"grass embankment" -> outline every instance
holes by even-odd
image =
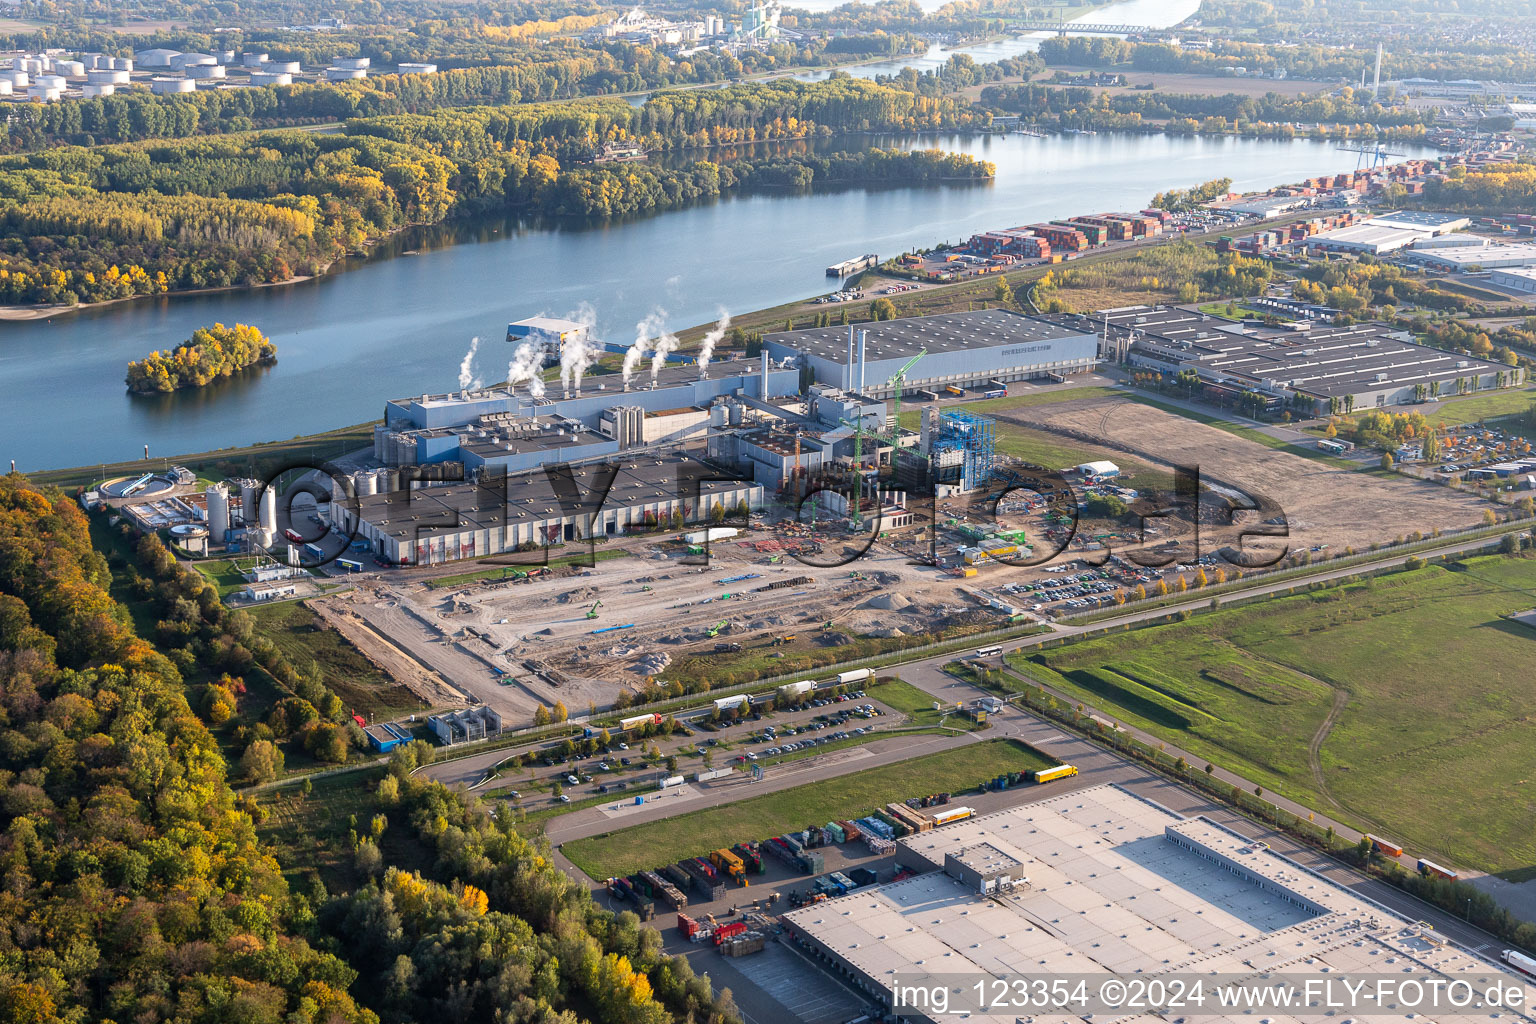
[[[719,807],[670,818],[564,844],[561,851],[591,877],[599,879],[655,867],[740,842],[764,838],[838,818],[859,817],[888,802],[936,792],[962,793],[1003,772],[1036,770],[1056,762],[1028,746],[1013,740],[993,740],[777,792]]]
[[[271,640],[292,665],[301,670],[312,661],[318,665],[326,684],[355,713],[380,721],[420,709],[423,703],[405,687],[395,682],[371,663],[349,642],[336,631],[325,626],[307,606],[300,602],[283,602],[248,610],[257,634]]]
[[[583,565],[632,555],[628,550],[601,548],[550,559],[546,562],[533,562],[514,564],[495,562],[483,565],[474,571],[436,578],[426,581],[429,588],[449,588],[486,581],[495,582],[511,577],[514,572],[545,566],[552,568],[571,565]]]
[[[272,441],[205,452],[28,473],[29,478],[40,484],[50,484],[64,488],[86,485],[123,476],[138,476],[148,472],[161,472],[171,465],[185,466],[204,480],[244,477],[268,479],[285,467],[297,464],[316,465],[372,444],[373,426],[371,422],[281,441]]]
[[[1504,617],[1536,606],[1536,559],[1492,555],[1469,559],[1462,569],[1432,566],[1198,616],[1194,619],[1011,658],[1016,667],[1061,692],[1329,814],[1444,858],[1455,866],[1515,873],[1536,863],[1536,721],[1530,713],[1536,685],[1530,666],[1536,631]]]

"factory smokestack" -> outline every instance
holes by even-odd
[[[858,335],[858,364],[857,389],[862,394],[865,387],[865,374],[867,351],[867,330],[859,330]]]
[[[758,397],[762,400],[766,401],[769,396],[769,356],[766,348],[761,351],[761,364],[760,393]]]
[[[855,370],[855,328],[850,324],[848,328],[847,361],[848,370],[845,384],[846,390],[854,390]]]

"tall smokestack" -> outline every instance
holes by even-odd
[[[848,372],[845,381],[845,388],[853,391],[855,376],[855,328],[850,324],[848,330],[847,361]]]
[[[1382,62],[1383,54],[1383,44],[1379,42],[1375,65],[1374,80],[1372,93],[1374,100],[1379,98],[1379,94]]]
[[[865,381],[867,346],[867,330],[859,330],[858,335],[858,364],[857,389],[862,394],[865,387]]]
[[[761,368],[760,391],[759,398],[764,401],[768,400],[769,394],[769,356],[765,347],[761,352]]]

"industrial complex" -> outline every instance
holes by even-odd
[[[1103,345],[1111,357],[1122,356],[1132,364],[1172,375],[1191,369],[1198,375],[1201,387],[1212,398],[1225,401],[1242,394],[1253,395],[1267,407],[1288,407],[1310,415],[1420,403],[1443,397],[1520,385],[1524,379],[1524,369],[1413,343],[1409,334],[1379,323],[1328,326],[1305,320],[1279,326],[1228,320],[1177,307],[1130,306],[1093,314],[1101,328]]]
[[[1421,978],[1498,978],[1518,986],[1527,981],[1498,962],[1451,944],[1443,936],[1207,818],[1184,818],[1116,786],[1105,785],[924,831],[898,841],[895,861],[913,876],[786,913],[782,921],[797,943],[901,1020],[1080,1021],[1097,1015],[1070,1006],[1029,1015],[1005,1008],[937,1013],[897,1001],[898,989],[946,983],[958,1003],[981,979],[1200,975],[1231,978],[1338,973],[1358,977],[1412,973]],[[1270,1023],[1327,1019],[1326,1013],[1311,1010],[1265,1016]],[[1527,1020],[1529,1014],[1491,1009],[1467,1017]],[[1414,1019],[1412,1010],[1376,1009],[1398,1020]],[[1149,1012],[1146,1018],[1173,1020],[1173,1013]]]

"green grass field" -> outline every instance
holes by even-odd
[[[1458,866],[1513,873],[1536,865],[1536,721],[1529,712],[1536,695],[1536,631],[1503,617],[1536,606],[1536,559],[1487,556],[1467,561],[1464,572],[1436,566],[1208,614],[1190,620],[1037,653],[1015,662],[1022,671],[1062,692],[1338,818],[1400,840]],[[1344,702],[1327,729],[1337,693]]]
[[[282,602],[252,609],[248,612],[258,634],[271,640],[295,668],[302,670],[312,660],[318,664],[328,685],[349,708],[367,718],[371,715],[381,721],[402,713],[421,710],[421,702],[407,688],[396,683],[378,669],[339,633],[326,627],[302,602]]]
[[[1000,773],[1031,770],[1056,764],[1035,749],[1012,740],[992,740],[716,807],[564,844],[561,851],[590,876],[599,879],[655,867],[743,841],[763,839],[791,830],[836,819],[861,816],[886,803],[935,792],[961,793]]]
[[[1502,391],[1453,399],[1445,399],[1435,404],[1413,407],[1413,411],[1421,411],[1432,424],[1444,423],[1450,425],[1478,422],[1528,412],[1536,403],[1536,392],[1521,390],[1517,391]]]

